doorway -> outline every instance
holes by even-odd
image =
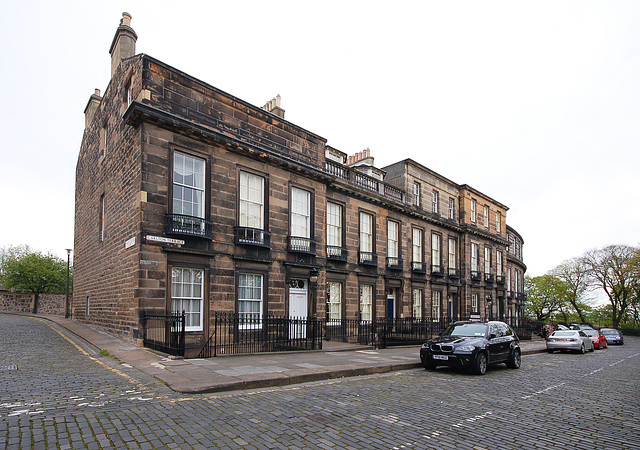
[[[308,284],[306,280],[292,280],[289,289],[289,308],[290,330],[290,338],[293,339],[306,338],[306,321],[308,317]]]

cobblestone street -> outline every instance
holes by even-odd
[[[502,365],[494,367],[481,377],[442,368],[432,372],[419,369],[258,390],[187,396],[173,392],[157,380],[110,357],[100,355],[42,319],[0,314],[0,447],[13,448],[343,448],[547,448],[573,446],[607,448],[640,448],[640,399],[639,386],[640,339],[626,336],[625,345],[585,354],[545,354],[525,355],[521,370],[508,370]]]

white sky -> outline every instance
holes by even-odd
[[[224,1],[129,1],[26,1],[5,3],[0,14],[1,57],[0,84],[0,246],[24,244],[66,258],[65,248],[73,247],[75,167],[84,127],[84,108],[95,87],[104,92],[110,77],[110,45],[123,11],[133,14],[132,26],[138,35],[137,53],[145,53],[259,107],[279,93],[288,120],[328,139],[329,144],[351,155],[369,146],[378,168],[409,157],[458,183],[470,185],[508,206],[507,222],[525,238],[524,258],[531,276],[541,275],[566,259],[582,255],[587,249],[613,244],[640,244],[640,176],[640,1],[491,1],[306,2]]]

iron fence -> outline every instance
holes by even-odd
[[[166,314],[151,314],[144,311],[141,319],[143,334],[143,341],[145,347],[161,351],[172,355],[185,357],[185,311]]]

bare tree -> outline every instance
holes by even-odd
[[[586,263],[584,258],[573,258],[565,261],[555,268],[551,273],[558,278],[563,281],[566,286],[567,291],[567,295],[566,299],[570,304],[578,315],[581,323],[586,322],[585,311],[593,300],[586,297],[588,291],[590,286],[589,276]]]
[[[639,249],[626,245],[612,245],[601,249],[595,249],[587,252],[584,258],[585,266],[592,284],[604,290],[608,297],[612,307],[612,317],[613,327],[617,328],[633,302],[637,291],[638,279],[638,268],[633,259]]]

